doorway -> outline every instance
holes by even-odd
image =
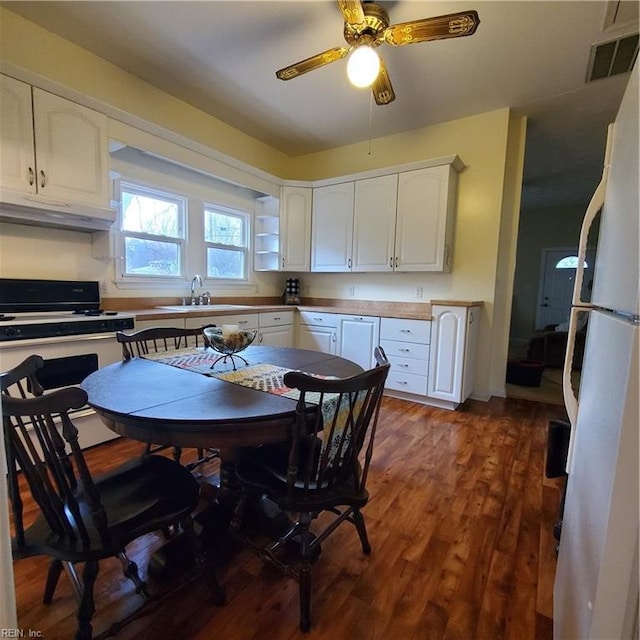
[[[537,308],[535,329],[539,330],[550,324],[557,325],[568,321],[572,300],[578,258],[576,247],[553,248],[542,249],[541,258]],[[595,256],[595,249],[588,249],[586,253],[586,259],[581,298],[586,301],[590,300],[590,296]]]

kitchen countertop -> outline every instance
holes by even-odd
[[[225,300],[222,304],[239,304],[248,305],[244,308],[219,310],[202,309],[197,306],[185,311],[176,311],[154,308],[161,305],[166,306],[174,304],[172,300],[167,301],[155,299],[148,300],[136,298],[129,301],[138,308],[126,308],[126,299],[116,299],[111,305],[109,300],[104,300],[104,307],[133,314],[137,320],[171,319],[176,318],[222,316],[280,311],[313,311],[331,313],[425,320],[432,320],[431,309],[432,304],[469,307],[483,305],[481,301],[436,300],[420,303],[398,302],[374,302],[361,300],[357,301],[315,298],[304,299],[300,305],[283,305],[261,301],[252,306],[248,300]],[[153,303],[151,308],[142,305]]]

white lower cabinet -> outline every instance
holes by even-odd
[[[313,350],[336,355],[338,347],[338,332],[340,315],[330,313],[306,311],[300,311],[298,315],[298,325],[297,344],[298,348]]]
[[[456,406],[466,400],[473,393],[480,308],[476,306],[472,307],[433,305],[432,309],[433,327],[430,360],[430,372],[428,394],[430,398],[449,402]]]
[[[264,346],[285,347],[293,347],[293,311],[279,311],[277,312],[267,312],[259,313],[259,333],[257,343]]]
[[[175,319],[168,319],[146,320],[135,320],[135,329],[136,331],[148,328],[156,327],[177,328],[185,328],[185,318],[177,318]]]
[[[340,320],[339,343],[338,355],[358,364],[365,370],[375,367],[374,349],[379,344],[380,328],[380,318],[370,316],[348,315],[341,315]]]
[[[429,371],[429,358],[431,334],[431,322],[426,320],[416,320],[396,318],[382,318],[380,326],[380,344],[384,350],[391,365],[385,389],[420,396],[426,396]]]
[[[186,328],[196,328],[211,324],[221,327],[225,324],[230,325],[238,325],[239,329],[244,330],[258,330],[258,313],[252,314],[241,314],[218,316],[192,317],[186,318],[185,322]]]

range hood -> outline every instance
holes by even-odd
[[[101,208],[83,205],[65,203],[34,195],[17,195],[8,190],[3,190],[0,194],[0,220],[25,225],[73,229],[79,231],[85,231],[108,230],[116,220],[117,212],[115,208]]]

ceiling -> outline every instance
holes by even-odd
[[[227,123],[293,156],[384,136],[509,106],[529,118],[523,198],[523,209],[585,203],[600,177],[607,123],[614,120],[629,74],[585,83],[591,46],[638,30],[638,2],[560,1],[535,0],[526,2],[472,0],[447,2],[404,0],[378,2],[388,10],[391,24],[476,8],[481,22],[474,36],[395,47],[384,44],[378,50],[385,61],[397,99],[386,107],[372,104],[370,91],[351,87],[346,77],[346,59],[285,82],[275,78],[275,71],[333,47],[344,45],[342,16],[335,2],[329,0],[267,1],[179,1],[1,2],[5,7]]]

